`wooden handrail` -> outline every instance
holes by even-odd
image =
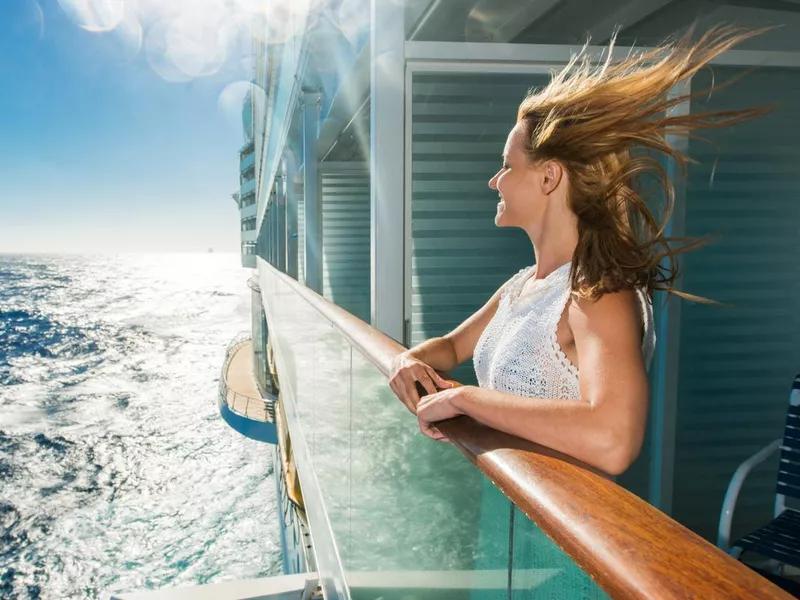
[[[682,525],[580,461],[547,448],[485,426],[466,416],[437,424],[437,428],[582,569],[613,598],[651,600],[687,598],[736,600],[769,599],[789,599],[793,597]],[[405,347],[266,263],[262,263],[325,318],[388,378],[393,360]]]

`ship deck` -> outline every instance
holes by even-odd
[[[251,340],[239,346],[235,351],[229,363],[225,376],[225,382],[227,387],[226,404],[234,412],[250,419],[267,422],[271,421],[267,408],[267,403],[262,399],[255,380],[253,362],[253,350]]]

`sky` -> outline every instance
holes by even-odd
[[[238,189],[238,150],[242,145],[241,100],[253,70],[245,0],[0,0],[0,253],[15,252],[77,253],[239,251],[239,217],[231,194]]]

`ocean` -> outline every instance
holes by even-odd
[[[280,550],[272,464],[269,447],[236,434],[220,418],[216,402],[218,380],[226,345],[238,332],[250,330],[250,292],[245,283],[249,274],[233,254],[118,255],[114,256],[0,255],[0,578],[0,598],[60,599],[106,598],[110,593],[280,574]]]

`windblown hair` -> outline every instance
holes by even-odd
[[[525,130],[524,150],[534,164],[554,159],[565,167],[569,182],[569,206],[577,217],[579,240],[571,263],[571,289],[580,297],[596,299],[610,292],[642,286],[649,293],[660,289],[693,300],[705,300],[672,288],[679,271],[675,256],[702,246],[706,239],[668,238],[665,232],[674,207],[675,188],[658,156],[671,158],[684,174],[690,159],[669,143],[667,136],[702,139],[692,133],[697,130],[732,125],[770,112],[771,107],[684,114],[674,109],[683,102],[700,95],[708,95],[710,90],[686,94],[680,87],[718,55],[763,31],[721,26],[708,31],[698,41],[691,41],[691,34],[655,49],[612,62],[613,40],[603,63],[593,63],[585,48],[540,91],[530,93],[519,107],[518,122]],[[663,222],[659,223],[644,197],[643,178],[653,177],[663,204]]]

